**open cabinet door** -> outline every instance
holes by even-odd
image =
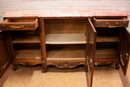
[[[8,43],[9,43],[7,39],[8,36],[7,33],[4,33],[0,32],[0,77],[2,77],[2,76],[5,72],[6,70],[9,66],[12,61],[12,58],[10,56]]]
[[[129,54],[130,56],[130,32],[126,29],[124,32],[124,36],[122,42],[121,50],[120,55],[120,61],[121,67],[123,71],[124,75],[126,75],[128,65],[129,61],[129,56],[130,58]]]
[[[92,23],[90,18],[88,18],[88,24],[87,22],[88,26],[86,27],[88,27],[87,31],[88,29],[87,34],[88,34],[87,41],[87,46],[86,59],[86,63],[88,68],[86,74],[87,72],[86,76],[87,74],[87,81],[88,87],[92,87],[93,76],[94,66],[95,51],[96,47],[96,38],[97,34],[95,29]]]

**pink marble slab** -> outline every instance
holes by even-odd
[[[100,16],[129,16],[127,15],[129,14],[124,11],[119,11],[105,10],[8,10],[3,12],[3,17],[35,17],[33,16],[40,17],[85,17]]]

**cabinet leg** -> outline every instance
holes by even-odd
[[[86,64],[85,67],[85,72],[88,72],[88,68]]]
[[[43,68],[42,72],[45,72],[43,73],[47,72],[47,65],[45,61],[43,59],[42,64]]]
[[[88,68],[85,68],[85,72],[88,72]]]
[[[119,68],[119,63],[116,63],[115,66],[118,71],[120,67]]]
[[[15,65],[14,63],[13,66],[12,70],[15,71],[16,71],[17,67],[16,63]]]
[[[43,68],[42,72],[46,73],[47,72],[47,68]]]

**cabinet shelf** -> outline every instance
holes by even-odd
[[[18,36],[20,37],[16,37],[12,42],[13,43],[40,43],[39,37],[38,36],[34,36],[22,37]]]
[[[41,53],[40,49],[22,49],[18,50],[15,50],[15,56],[16,54],[15,59],[26,59],[24,60],[28,59],[26,60],[32,59],[33,60],[37,59],[41,59]]]
[[[117,53],[116,49],[112,48],[106,48],[102,49],[96,49],[96,53],[95,58],[117,58]]]
[[[51,49],[47,50],[47,60],[85,60],[85,50],[81,48],[58,48],[56,49]]]
[[[119,37],[103,37],[99,36],[98,35],[96,43],[97,42],[119,42]]]
[[[34,30],[36,31],[13,31],[12,34],[12,43],[40,43],[39,35],[38,30]]]
[[[46,44],[86,44],[86,38],[85,34],[47,34],[46,37]]]

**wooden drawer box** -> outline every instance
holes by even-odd
[[[8,18],[6,19],[2,22],[0,24],[0,30],[35,30],[38,26],[38,19],[36,18]]]
[[[107,27],[111,28],[120,27],[128,27],[128,25],[129,21],[125,18],[120,18],[122,19],[117,18],[119,19],[115,19],[107,18],[109,19],[101,18],[93,18],[93,23],[95,27]]]

